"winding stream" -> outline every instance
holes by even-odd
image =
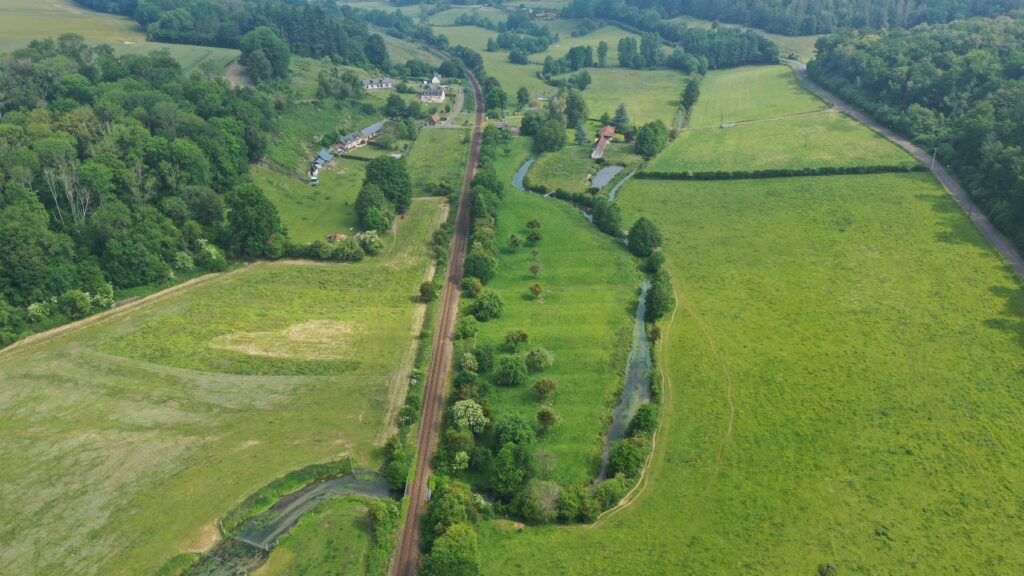
[[[536,157],[531,157],[518,169],[512,181],[513,186],[522,191],[526,191],[523,182],[526,175],[529,169],[535,161]]]
[[[650,374],[653,367],[650,342],[644,321],[646,305],[646,295],[651,285],[646,279],[641,285],[639,303],[636,309],[631,348],[627,363],[623,388],[619,401],[612,412],[612,419],[602,452],[601,466],[597,481],[606,479],[609,451],[612,443],[624,438],[629,422],[636,413],[640,406],[651,401],[651,387]]]

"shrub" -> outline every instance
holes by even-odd
[[[521,490],[532,475],[532,465],[529,448],[518,444],[511,443],[503,445],[495,457],[491,469],[491,488],[499,495],[508,499]]]
[[[433,282],[426,281],[421,284],[419,291],[419,298],[421,302],[426,303],[432,302],[436,299],[437,295],[436,287]]]
[[[594,521],[600,512],[599,506],[590,489],[585,485],[574,485],[562,491],[559,501],[559,518],[564,521],[569,522],[579,521],[588,522]]]
[[[376,230],[370,230],[363,233],[360,238],[360,244],[366,254],[371,256],[379,254],[383,247],[383,241],[379,234]]]
[[[462,282],[462,288],[463,292],[467,297],[476,298],[483,292],[484,288],[483,284],[478,277],[465,277]]]
[[[513,352],[518,352],[522,346],[526,345],[529,341],[529,336],[525,331],[519,330],[513,330],[506,333],[505,342],[506,346]]]
[[[648,439],[642,436],[635,436],[616,443],[609,456],[609,474],[616,474],[620,473],[630,478],[636,478],[642,470],[650,447]]]
[[[457,367],[461,372],[477,373],[479,369],[479,364],[475,355],[469,351],[460,356]]]
[[[659,414],[658,404],[648,403],[640,406],[635,414],[629,423],[627,431],[627,436],[641,436],[652,437],[658,426]]]
[[[71,320],[77,320],[89,315],[92,310],[92,305],[91,300],[88,294],[78,289],[72,289],[61,294],[57,301],[59,310]]]
[[[554,482],[531,479],[523,490],[515,498],[512,505],[513,509],[526,520],[530,521],[547,523],[552,522],[557,518],[560,498],[562,491],[561,486]]]
[[[558,417],[554,410],[547,406],[543,406],[538,411],[536,416],[538,424],[545,433],[558,422]]]
[[[425,576],[477,576],[480,572],[477,535],[474,529],[467,524],[459,523],[451,526],[435,541],[429,553],[424,557],[421,573]]]
[[[504,304],[502,299],[496,292],[490,291],[484,291],[478,298],[472,307],[473,315],[480,321],[487,321],[499,318],[504,314]]]
[[[557,381],[553,379],[545,378],[536,381],[533,386],[533,391],[543,398],[553,393],[557,388]]]
[[[652,255],[657,248],[661,246],[662,238],[660,232],[652,221],[645,217],[640,217],[633,225],[630,229],[628,239],[628,246],[630,251],[635,255],[639,257],[648,257]]]
[[[476,242],[466,257],[465,264],[465,275],[478,278],[484,284],[490,281],[496,273],[498,264],[497,259],[487,251],[485,247]]]
[[[615,506],[625,495],[627,491],[627,486],[625,477],[621,474],[605,480],[594,490],[594,497],[602,510],[606,510]]]
[[[498,363],[496,372],[496,380],[499,385],[509,387],[524,385],[528,378],[528,368],[525,360],[520,356],[503,356]]]
[[[656,251],[647,258],[644,265],[645,269],[648,273],[655,274],[661,270],[665,261],[664,253],[660,251]]]
[[[477,360],[479,368],[478,369],[478,374],[488,374],[494,369],[494,358],[495,354],[494,349],[491,345],[485,344],[479,344],[474,352],[474,354]]]
[[[526,364],[531,372],[538,372],[542,371],[551,365],[554,361],[554,357],[552,353],[544,348],[539,346],[530,350],[526,356]]]
[[[454,336],[456,340],[469,339],[475,338],[478,332],[479,328],[477,319],[471,315],[464,315],[459,317]]]

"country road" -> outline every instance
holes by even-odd
[[[1024,277],[1024,260],[1014,246],[998,231],[987,217],[973,201],[970,196],[940,163],[932,164],[932,155],[919,147],[906,138],[883,126],[874,119],[863,112],[849,105],[809,78],[804,64],[794,60],[783,59],[783,62],[794,69],[799,79],[813,92],[826,101],[832,103],[835,110],[843,113],[868,127],[905,150],[929,168],[935,176],[955,199],[961,208],[979,230],[1009,263],[1020,276]]]
[[[476,110],[470,151],[457,211],[455,228],[450,250],[448,272],[442,292],[438,323],[436,327],[422,404],[417,446],[416,470],[413,482],[407,486],[409,505],[392,574],[399,576],[414,576],[418,573],[420,554],[419,546],[421,520],[425,512],[428,495],[428,482],[431,472],[430,463],[438,442],[445,404],[447,380],[453,353],[453,336],[458,311],[463,271],[471,220],[470,184],[475,174],[480,150],[484,115],[482,91],[474,75],[467,71],[475,96]]]

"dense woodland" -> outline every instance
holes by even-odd
[[[994,223],[1018,245],[1024,247],[1024,56],[1024,16],[995,19],[976,19],[944,25],[931,25],[881,34],[849,32],[823,38],[818,41],[818,55],[808,67],[812,77],[855,105],[871,112],[876,118],[909,136],[929,150],[938,149],[938,159],[951,167],[960,181],[993,219]]]
[[[784,0],[771,2],[759,0],[599,0],[604,7],[597,14],[628,14],[631,21],[642,23],[645,29],[652,28],[662,19],[685,15],[761,28],[771,32],[788,35],[820,34],[834,32],[841,28],[858,27],[884,28],[907,27],[922,23],[945,23],[974,16],[997,16],[1024,7],[1022,0]],[[591,4],[593,0],[574,0],[569,11],[576,14],[580,7]]]
[[[365,23],[344,13],[334,3],[296,3],[273,0],[244,0],[228,3],[210,0],[77,0],[80,5],[95,10],[126,15],[136,20],[145,28],[148,38],[154,41],[238,48],[245,34],[260,27],[268,27],[284,40],[293,54],[316,58],[329,57],[337,63],[366,67],[370,65],[384,67],[386,56],[381,36],[370,34]]]
[[[262,256],[273,236],[285,238],[275,209],[253,184],[247,183],[249,163],[261,158],[273,126],[273,107],[267,95],[250,90],[232,90],[224,81],[205,78],[201,73],[183,77],[179,64],[165,52],[115,57],[110,46],[87,47],[79,36],[66,35],[57,40],[39,41],[0,59],[0,311],[0,346],[26,333],[109,307],[114,289],[165,281],[200,270],[221,270],[226,264],[225,255]]]

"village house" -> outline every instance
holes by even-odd
[[[421,94],[421,101],[431,103],[443,103],[446,96],[445,88],[442,86],[430,86],[425,88]]]
[[[442,120],[441,114],[436,113],[427,118],[427,126],[436,126],[440,124]]]
[[[429,84],[433,85],[438,86],[442,84],[441,78],[437,72],[434,72]]]
[[[383,129],[384,122],[378,122],[360,131],[351,133],[344,136],[332,147],[332,152],[337,154],[349,152],[365,145],[370,141],[377,137]]]
[[[598,160],[603,158],[604,151],[607,144],[611,142],[615,132],[615,126],[607,125],[598,130],[598,135],[591,158],[595,160]]]
[[[394,87],[394,80],[386,77],[381,77],[361,81],[363,88],[367,90],[386,89],[390,89]]]

